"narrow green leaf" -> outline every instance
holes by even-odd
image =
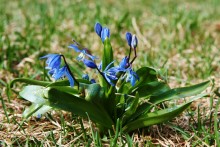
[[[191,103],[192,102],[208,94],[202,94],[195,97],[194,97],[187,102],[181,105],[178,105],[174,107],[160,110],[152,112],[142,115],[133,121],[130,121],[132,122],[126,124],[123,128],[124,131],[129,132],[136,129],[152,125],[164,122],[172,119],[178,115],[186,109]]]
[[[132,118],[136,117],[141,114],[144,113],[146,113],[154,106],[165,101],[173,100],[179,98],[183,98],[195,95],[200,93],[206,89],[209,85],[210,83],[211,82],[207,81],[205,82],[191,86],[187,87],[172,89],[166,92],[159,95],[150,97],[149,101],[148,102],[143,104],[138,107],[136,112]]]
[[[14,83],[19,82],[21,82],[34,85],[47,86],[47,85],[53,83],[51,82],[43,81],[35,80],[24,78],[16,78],[12,81],[11,81],[9,85],[11,89],[13,87]]]
[[[129,132],[136,129],[146,127],[152,125],[153,125],[164,122],[170,120],[178,115],[188,107],[191,103],[185,103],[187,104],[177,106],[172,108],[165,109],[150,113],[149,113],[145,115],[140,118],[136,119],[136,120],[129,123],[123,127],[123,130],[127,132]]]
[[[113,52],[111,44],[109,38],[106,38],[104,42],[104,47],[102,59],[102,70],[104,71],[107,66],[113,61]]]
[[[57,82],[51,82],[51,83],[47,85],[47,87],[60,86],[70,86],[70,85],[69,81],[65,79],[66,80],[55,81]],[[77,81],[81,84],[91,84],[90,81],[82,79],[77,79]]]
[[[172,89],[168,91],[157,96],[152,96],[150,100],[150,103],[157,104],[165,101],[172,100],[178,98],[182,98],[192,96],[200,93],[206,89],[210,84],[210,81],[206,81],[206,82],[201,83],[191,86],[179,88]]]
[[[154,82],[147,83],[140,86],[133,90],[132,93],[138,92],[141,99],[142,98],[148,98],[150,96],[156,96],[161,94],[171,89],[169,87],[166,83],[154,81]]]
[[[113,61],[113,52],[111,44],[109,38],[106,38],[104,42],[104,48],[102,58],[102,71],[104,71],[107,66]],[[102,76],[99,76],[99,78],[101,82],[100,82],[102,87],[108,87],[108,84]],[[111,68],[113,65],[112,63],[112,65]]]
[[[144,103],[139,106],[138,107],[136,111],[129,119],[130,120],[132,120],[143,114],[148,113],[150,109],[156,105],[165,101],[173,100],[179,98],[183,98],[195,95],[200,93],[206,89],[209,85],[209,81],[207,81],[202,83],[188,87],[187,87],[172,89],[166,92],[159,95],[150,97],[149,101],[146,103]],[[206,96],[203,94],[197,95],[201,97]]]
[[[139,100],[139,96],[138,92],[137,92],[134,99],[131,104],[128,108],[127,107],[123,116],[122,115],[123,121],[124,122],[125,122],[129,116],[130,117],[133,113],[134,114],[137,108]]]
[[[71,94],[78,96],[80,92],[76,89],[68,86],[50,86],[50,88],[53,88],[58,90],[61,91]]]

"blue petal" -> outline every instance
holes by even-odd
[[[136,81],[135,77],[133,75],[130,80],[131,85],[134,86]]]
[[[135,73],[130,67],[127,71],[128,71],[128,76],[127,74],[126,82],[130,82],[133,87],[138,79],[139,81],[139,78],[137,74],[136,75],[136,71]]]
[[[126,68],[128,64],[128,57],[126,55],[122,60],[119,65],[119,68],[121,68],[121,70],[126,70]]]
[[[57,80],[64,76],[65,72],[66,68],[65,70],[66,67],[65,66],[61,68],[55,72],[54,73],[52,76],[55,80]]]
[[[104,42],[106,38],[109,38],[110,36],[110,30],[108,28],[104,27],[102,30],[101,35],[102,42]]]
[[[129,46],[131,46],[132,36],[130,32],[127,32],[126,35],[126,39],[128,43]]]
[[[69,71],[67,67],[65,69],[65,75],[68,79],[71,87],[75,86],[74,85],[74,80]]]
[[[113,61],[110,63],[109,64],[105,69],[104,71],[107,71],[110,67],[115,61]]]
[[[77,52],[81,52],[83,51],[79,49],[77,45],[73,44],[71,44],[67,47],[73,49]]]
[[[86,59],[84,59],[83,62],[86,66],[94,69],[95,68],[97,68],[97,66],[93,61]]]
[[[94,28],[96,33],[100,36],[101,39],[101,37],[102,27],[100,23],[96,23]]]
[[[112,84],[110,85],[115,86],[114,82],[113,84],[110,78],[107,74],[108,73],[104,73],[104,75],[109,84]]]
[[[61,55],[57,54],[49,54],[47,55],[46,55],[40,58],[41,59],[47,58],[46,62],[47,66],[46,69],[49,69],[58,68],[56,69],[60,68],[61,60]]]
[[[87,56],[94,61],[96,59],[98,59],[98,57],[88,54],[86,50],[83,50],[82,53]]]
[[[59,55],[55,56],[54,57],[51,61],[48,66],[52,68],[53,69],[54,68],[58,68],[56,69],[60,68],[61,60],[61,56]]]

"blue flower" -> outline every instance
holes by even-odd
[[[137,47],[138,41],[137,37],[134,35],[132,36],[131,47],[135,49]]]
[[[55,70],[52,76],[55,80],[57,80],[65,76],[66,77],[67,77],[70,83],[70,86],[73,87],[74,85],[74,79],[71,74],[66,65],[62,67],[62,68]]]
[[[84,59],[82,60],[84,64],[88,67],[93,69],[97,68],[97,66],[93,61],[86,59]]]
[[[109,29],[105,27],[105,28],[102,29],[101,36],[102,42],[104,42],[106,38],[109,38],[110,36],[110,30]]]
[[[131,46],[132,36],[130,32],[127,32],[126,35],[126,39],[128,43],[129,46]]]
[[[110,32],[109,28],[105,27],[101,27],[103,26],[99,23],[96,23],[94,28],[96,33],[97,33],[97,35],[101,38],[102,42],[104,42],[106,38],[110,38]]]
[[[117,80],[118,79],[116,75],[118,71],[117,70],[117,69],[113,67],[111,69],[110,67],[114,62],[115,61],[112,62],[107,66],[103,72],[105,78],[108,82],[110,84],[113,86],[115,86],[115,84],[111,81],[113,80]]]
[[[80,49],[79,50],[79,46],[76,44],[71,44],[67,47],[72,49],[76,50],[75,51],[80,53],[77,58],[78,61],[83,61],[84,60],[86,56],[93,60],[93,61],[98,58],[95,56],[90,55],[87,50],[86,48]]]
[[[47,55],[46,55],[40,58],[41,59],[47,58],[46,62],[47,66],[46,69],[52,70],[48,72],[51,72],[55,69],[59,69],[60,68],[61,60],[61,55],[57,54],[49,54]]]
[[[129,65],[128,61],[128,57],[126,56],[125,56],[120,63],[118,67],[118,70],[121,71],[125,72],[126,70]]]
[[[114,70],[116,73],[117,74],[119,72],[126,72],[127,70],[128,65],[129,67],[128,58],[126,55],[119,64],[118,66],[110,68],[112,69],[110,70]]]
[[[137,74],[136,75],[136,71],[135,73],[130,67],[129,69],[128,67],[127,72],[126,82],[130,82],[133,87],[138,79],[139,81],[139,78]]]
[[[129,32],[127,32],[126,35],[126,39],[129,46],[135,49],[137,47],[138,41],[137,37],[134,35],[133,35]]]

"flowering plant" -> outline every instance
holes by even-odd
[[[132,66],[137,56],[137,50],[138,40],[136,36],[128,32],[126,34],[126,39],[129,49],[129,54],[123,58],[119,64],[116,64],[113,55],[113,50],[110,41],[110,32],[109,28],[105,27],[98,23],[95,23],[95,31],[100,38],[104,46],[101,64],[97,65],[96,61],[98,57],[92,55],[88,49],[83,47],[75,41],[67,47],[78,53],[77,61],[82,62],[85,66],[94,70],[98,74],[91,78],[88,74],[84,74],[79,77],[75,76],[71,69],[70,65],[63,54],[51,54],[41,57],[41,59],[46,59],[48,74],[51,75],[55,82],[34,80],[22,78],[14,79],[11,83],[11,87],[16,82],[24,82],[30,85],[24,87],[24,88],[19,95],[33,104],[25,110],[23,114],[26,118],[33,115],[38,117],[52,109],[59,109],[71,112],[80,116],[88,118],[94,122],[100,129],[105,130],[112,129],[119,121],[123,132],[129,132],[136,129],[164,122],[170,120],[175,117],[183,111],[194,101],[207,95],[208,94],[202,93],[209,85],[209,81],[188,87],[171,89],[166,82],[158,78],[158,70],[150,67],[142,67],[135,71]],[[175,100],[187,97],[191,98],[187,100],[182,103],[182,104],[169,107],[162,105],[167,101]],[[135,57],[131,57],[133,53]]]

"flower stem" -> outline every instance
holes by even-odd
[[[128,58],[128,62],[129,62],[131,54],[132,48],[130,47],[129,55]]]
[[[134,50],[135,55],[131,62],[129,64],[131,65],[133,63],[137,56],[136,49],[135,47]]]
[[[67,68],[70,74],[74,80],[77,84],[79,90],[79,83],[76,79],[71,71],[69,66],[66,60],[64,55],[61,54],[60,56],[62,57]]]
[[[103,73],[104,72],[101,72],[98,68],[97,66],[96,68],[97,70],[102,76],[108,84],[109,84]]]

